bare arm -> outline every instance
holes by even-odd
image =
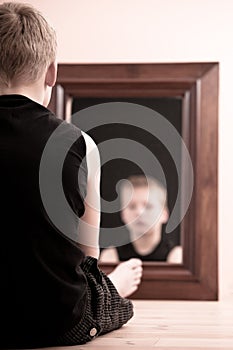
[[[100,216],[100,158],[98,149],[95,143],[91,137],[86,134],[87,133],[81,132],[84,138],[86,143],[86,157],[88,173],[87,184],[87,194],[84,203],[85,207],[85,211],[84,215],[80,218],[79,227],[78,231],[79,243],[80,248],[84,251],[85,255],[94,257],[98,259],[99,257],[99,238]]]
[[[110,247],[112,248],[107,248],[102,251],[100,257],[100,262],[105,263],[120,263],[117,251],[115,247]]]
[[[175,246],[170,252],[167,258],[167,262],[172,263],[182,263],[183,257],[182,258],[183,253],[182,248],[181,246]]]

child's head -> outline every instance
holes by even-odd
[[[134,175],[123,181],[120,189],[121,205],[121,215],[122,221],[126,224],[130,231],[140,234],[148,232],[157,228],[161,229],[162,224],[166,223],[168,219],[167,196],[167,192],[164,186],[154,178],[142,175]]]
[[[54,31],[49,25],[42,15],[38,11],[28,4],[16,3],[9,3],[0,4],[0,87],[9,87],[23,84],[28,85],[35,83],[40,78],[44,75],[50,64],[56,60],[56,36]]]

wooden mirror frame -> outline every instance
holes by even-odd
[[[218,300],[218,270],[217,211],[218,195],[217,191],[218,147],[218,63],[212,63],[135,64],[59,64],[57,84],[53,90],[52,98],[49,107],[59,117],[69,121],[73,97],[182,97],[182,135],[191,156],[194,172],[194,190],[189,209],[182,223],[182,243],[184,251],[182,264],[172,264],[153,262],[144,263],[144,271],[142,283],[132,298],[147,299]],[[115,264],[101,264],[101,268],[108,273],[114,268]]]

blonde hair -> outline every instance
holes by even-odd
[[[57,47],[55,31],[50,26],[38,10],[27,4],[8,2],[0,5],[0,84],[6,85],[8,87],[21,80],[26,84],[35,82],[46,69],[56,58],[56,47]]]
[[[121,194],[127,188],[131,188],[129,187],[133,186],[133,188],[140,188],[142,187],[156,190],[156,196],[160,203],[163,205],[167,206],[167,191],[164,185],[156,179],[150,176],[140,175],[132,175],[126,179],[124,179],[121,183],[120,190],[121,188]]]

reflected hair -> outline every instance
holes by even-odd
[[[135,188],[139,188],[154,189],[156,190],[156,195],[158,199],[161,204],[167,206],[167,190],[163,184],[159,181],[153,177],[144,175],[132,175],[125,179],[121,180],[120,189],[120,193],[122,196],[123,191],[128,188],[130,189],[132,185],[134,189]]]

